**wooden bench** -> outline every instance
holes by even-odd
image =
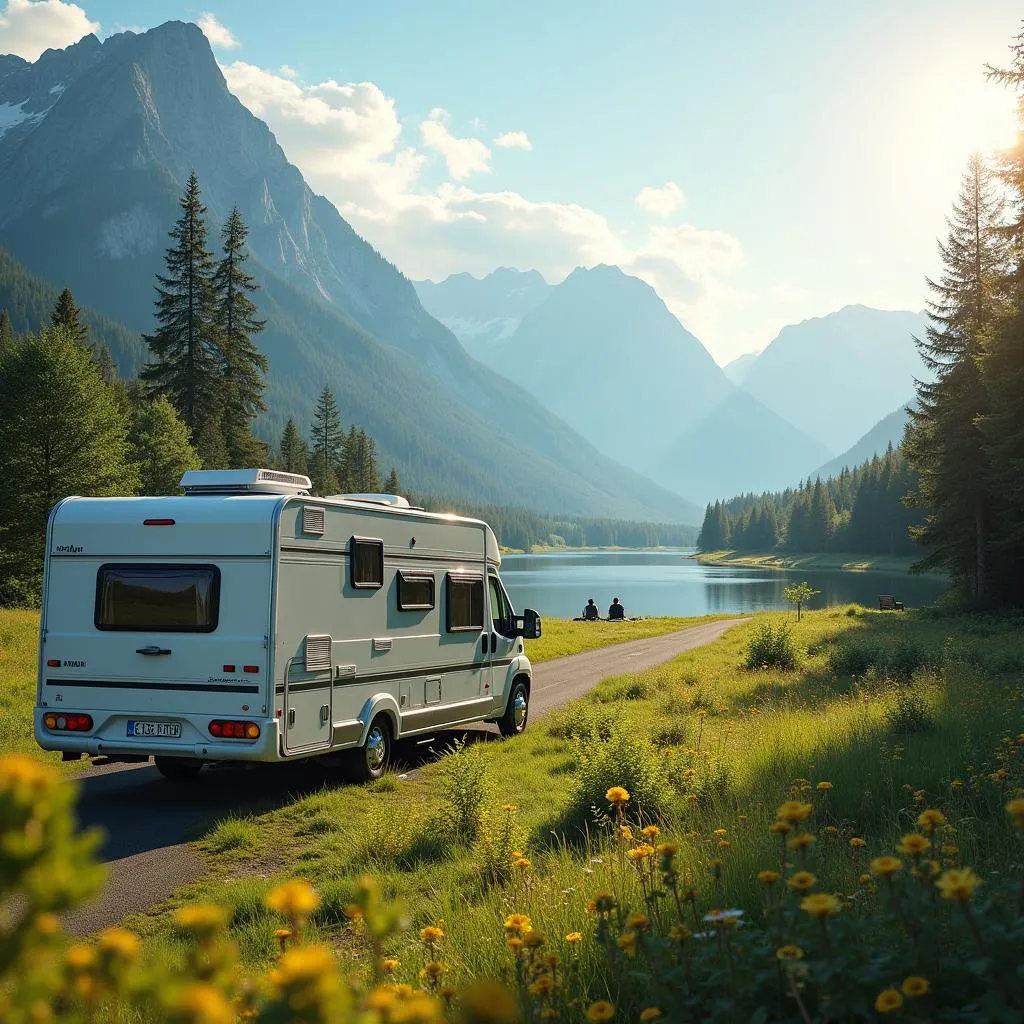
[[[904,602],[896,601],[892,595],[879,595],[879,607],[880,611],[904,611]]]

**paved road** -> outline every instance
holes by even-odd
[[[205,866],[187,843],[208,823],[229,815],[265,812],[333,783],[332,775],[320,765],[307,762],[298,764],[225,768],[205,771],[197,785],[178,787],[163,780],[152,765],[97,765],[80,774],[79,820],[83,826],[101,828],[107,837],[100,853],[110,869],[107,883],[97,901],[67,916],[66,925],[73,933],[85,935],[120,921],[126,914],[144,911],[171,895],[176,888],[201,877]],[[586,692],[607,676],[651,668],[685,651],[715,641],[741,618],[712,622],[662,636],[625,643],[535,665],[530,712],[530,721]],[[429,757],[426,746],[406,752],[412,767]],[[433,749],[443,749],[455,734],[438,734]]]

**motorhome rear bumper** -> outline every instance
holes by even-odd
[[[81,753],[91,756],[132,756],[161,755],[186,757],[209,761],[245,761],[264,762],[281,760],[280,749],[279,724],[276,719],[258,719],[261,729],[260,738],[254,741],[218,741],[214,740],[195,742],[152,739],[134,741],[126,739],[112,739],[108,736],[83,735],[51,732],[42,725],[42,716],[53,709],[35,708],[35,739],[43,750]]]

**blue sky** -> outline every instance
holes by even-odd
[[[301,0],[272,5],[230,0],[193,5],[164,0],[84,0],[76,7],[54,0],[0,0],[0,47],[31,56],[41,37],[63,46],[90,22],[104,35],[124,27],[147,28],[173,18],[203,23],[232,90],[271,125],[291,159],[361,232],[411,276],[438,279],[459,269],[481,274],[502,265],[537,268],[554,281],[578,265],[613,261],[648,280],[720,361],[767,344],[781,326],[855,302],[893,308],[921,308],[925,296],[923,277],[935,271],[935,245],[968,154],[1013,141],[1012,97],[984,81],[982,64],[1003,61],[1022,14],[1010,1],[902,0],[898,3],[729,2],[624,4],[620,2],[324,2]]]

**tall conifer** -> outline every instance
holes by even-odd
[[[81,319],[81,311],[75,302],[70,288],[64,288],[59,295],[57,303],[50,316],[51,328],[64,330],[68,336],[83,346],[87,346],[88,329]]]
[[[181,214],[170,234],[173,244],[165,251],[166,275],[158,275],[156,306],[157,330],[151,335],[143,335],[155,359],[139,375],[150,387],[151,393],[168,397],[189,429],[205,466],[222,460],[223,443],[220,422],[225,396],[221,349],[218,343],[217,319],[212,280],[214,269],[213,257],[207,247],[206,208],[202,205],[198,179],[193,171],[179,201]]]
[[[342,460],[344,437],[339,413],[334,395],[326,386],[321,393],[314,411],[311,435],[312,453],[310,460],[310,475],[315,490],[321,495],[335,493],[339,490],[337,467]]]
[[[306,443],[302,437],[293,419],[289,418],[283,431],[280,446],[280,456],[279,461],[281,469],[288,472],[306,474],[308,470],[308,451]]]
[[[223,366],[225,393],[222,427],[229,465],[234,468],[253,466],[262,461],[267,448],[253,436],[252,426],[255,416],[266,409],[262,398],[268,366],[267,357],[254,345],[253,338],[265,328],[265,321],[258,319],[256,306],[250,297],[259,287],[246,268],[248,254],[246,246],[247,229],[236,206],[222,230],[222,256],[212,277],[217,333]]]
[[[0,310],[0,352],[7,348],[13,343],[14,337],[13,325],[10,317],[6,309]]]

